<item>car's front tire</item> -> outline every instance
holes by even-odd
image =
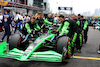
[[[10,50],[14,48],[17,48],[21,43],[22,39],[20,35],[21,34],[14,34],[13,36],[12,34],[9,44],[9,48]]]

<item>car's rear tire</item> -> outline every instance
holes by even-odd
[[[20,35],[21,34],[14,34],[13,36],[12,34],[9,44],[9,48],[10,50],[14,48],[18,48],[18,47],[21,43],[22,39]]]
[[[64,36],[60,37],[57,41],[57,52],[61,54],[62,54],[63,50],[63,47],[67,46],[68,37]]]
[[[57,52],[61,54],[62,54],[64,59],[67,58],[69,59],[71,56],[72,55],[71,51],[72,53],[71,48],[71,44],[69,44],[70,40],[69,41],[69,37],[65,36],[60,37],[57,41]]]

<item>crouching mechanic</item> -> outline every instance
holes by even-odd
[[[32,30],[40,30],[40,28],[36,22],[36,20],[35,16],[32,16],[29,22],[26,23],[22,30],[22,32],[24,35],[31,34],[31,37],[33,37]]]
[[[60,23],[61,22],[60,26],[57,31],[62,32],[58,35],[61,36],[65,34],[63,33],[68,33],[67,36],[70,36],[68,37],[72,39],[71,43],[72,49],[72,56],[74,52],[74,43],[75,43],[78,31],[78,26],[75,22],[74,20],[70,19],[65,21],[65,19],[63,15],[60,15],[59,18]]]

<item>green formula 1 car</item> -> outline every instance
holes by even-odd
[[[23,35],[17,34],[12,35],[11,40],[10,38],[9,48],[9,52],[7,48],[6,42],[2,42],[0,45],[0,57],[11,58],[16,59],[22,61],[31,61],[29,60],[41,61],[56,62],[61,62],[65,60],[65,59],[69,59],[72,55],[71,46],[70,41],[71,43],[71,39],[69,37],[65,36],[58,37],[57,34],[54,33],[57,31],[55,31],[53,26],[49,26],[49,27],[48,31],[42,34],[36,33],[36,32],[35,30],[34,36],[37,36],[33,38],[30,38],[29,34],[24,37]]]

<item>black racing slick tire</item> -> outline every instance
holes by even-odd
[[[70,45],[71,39],[70,38],[66,36],[61,36],[63,37],[58,38],[57,43],[57,52],[61,54],[62,54],[63,58],[62,57],[63,62],[65,59],[70,59],[70,58],[72,55],[72,50],[71,43]]]
[[[63,36],[59,38],[58,37],[57,44],[57,52],[61,54],[63,53],[63,49],[66,48],[67,50],[67,46],[68,38],[67,36]]]
[[[22,39],[20,35],[21,34],[14,34],[13,36],[12,34],[9,44],[9,48],[10,50],[14,48],[17,48],[21,43]]]

